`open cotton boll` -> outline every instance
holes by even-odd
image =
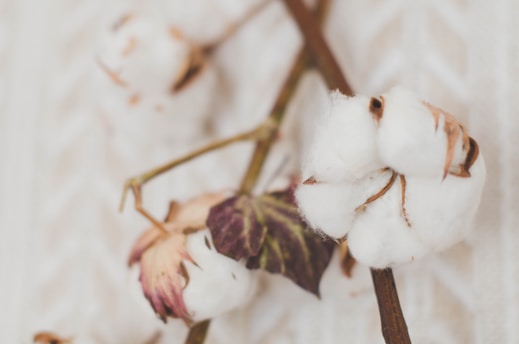
[[[457,243],[466,237],[468,233],[473,227],[472,221],[479,206],[486,175],[485,164],[481,154],[470,169],[471,177],[465,178],[449,176],[443,181],[441,177],[433,178],[407,177],[406,205],[408,217],[412,225],[412,230],[417,232],[422,242],[433,251],[439,251],[447,248]]]
[[[369,98],[361,96],[348,97],[334,91],[331,95],[331,108],[318,122],[307,151],[303,158],[302,176],[306,178],[313,176],[318,182],[331,182],[354,181],[377,169],[383,167],[379,160],[375,141],[376,127],[368,108]]]
[[[364,211],[357,216],[347,237],[348,246],[353,256],[361,263],[374,268],[382,268],[412,261],[425,255],[429,252],[428,248],[422,243],[416,231],[408,226],[401,212],[401,195],[399,187],[392,187],[386,194],[377,200],[369,204]]]
[[[452,115],[435,108],[424,102],[414,93],[402,87],[394,87],[380,98],[382,109],[374,118],[378,122],[377,139],[377,145],[381,159],[385,165],[391,167],[399,173],[408,176],[423,176],[430,177],[443,176],[446,163],[448,146],[448,138],[446,132],[446,125],[457,126]],[[463,149],[464,135],[460,132],[455,142],[452,161],[449,168],[450,172],[457,173],[467,154]]]
[[[183,292],[183,297],[188,311],[194,321],[200,321],[214,317],[243,305],[253,296],[256,290],[257,282],[255,274],[246,268],[243,262],[238,262],[222,255],[217,252],[212,243],[211,235],[208,229],[191,234],[187,238],[186,247],[189,254],[198,266],[186,261],[185,266],[189,276],[189,282]]]

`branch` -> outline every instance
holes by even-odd
[[[270,133],[263,138],[258,140],[247,170],[242,180],[239,191],[243,193],[250,193],[255,185],[263,167],[265,161],[275,140],[289,102],[295,92],[297,85],[310,61],[308,49],[305,47],[300,50],[288,75],[283,84],[271,110],[270,114],[266,121],[273,124]],[[203,344],[205,340],[210,323],[209,319],[190,328],[185,344]],[[319,22],[323,21],[329,4],[329,0],[319,0],[314,14]]]
[[[304,5],[301,0],[283,0],[303,34],[314,63],[321,73],[327,85],[331,89],[337,89],[347,95],[352,95],[353,92],[323,35],[318,24]],[[391,269],[379,270],[372,269],[371,271],[380,314],[382,330],[386,343],[391,344],[406,344],[411,343],[406,324],[400,305],[392,271]]]

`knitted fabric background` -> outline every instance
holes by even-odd
[[[206,1],[56,0],[0,0],[0,301],[0,342],[5,343],[30,343],[33,333],[46,329],[74,338],[76,343],[144,343],[159,330],[161,343],[181,343],[187,331],[181,321],[171,320],[163,326],[142,298],[135,273],[124,264],[133,242],[148,223],[131,209],[131,199],[123,214],[116,212],[124,180],[212,140],[254,127],[266,116],[302,40],[281,2],[274,1],[217,50],[212,60],[217,85],[212,98],[204,101],[203,117],[187,118],[179,111],[166,118],[129,116],[129,104],[115,101],[118,93],[96,62],[113,23],[128,11],[147,11],[176,23],[187,36],[201,43],[213,40],[257,1],[223,0]],[[519,82],[518,2],[511,0],[419,0],[335,0],[326,25],[326,34],[355,92],[376,96],[395,84],[402,84],[457,116],[477,140],[488,164],[487,183],[474,231],[468,241],[438,255],[395,269],[399,294],[412,339],[417,343],[519,343],[519,251],[515,246],[519,241],[519,156],[515,148],[519,143]],[[358,265],[351,280],[342,277],[336,256],[321,283],[321,301],[278,276],[262,276],[258,293],[251,305],[214,320],[206,343],[382,343],[378,313],[368,269]],[[193,162],[144,186],[146,208],[161,218],[170,199],[186,199],[203,191],[236,187],[248,161],[252,145],[243,143]],[[287,156],[296,156],[308,130],[298,124],[311,125],[312,117],[326,98],[326,90],[316,73],[309,73],[300,86],[285,126],[286,133],[269,160],[258,187],[262,188]],[[291,158],[289,165],[296,166],[297,158]]]

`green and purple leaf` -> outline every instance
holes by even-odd
[[[270,272],[282,274],[304,289],[319,296],[319,284],[322,276],[331,259],[335,243],[329,240],[325,240],[310,229],[301,218],[290,191],[285,191],[267,194],[256,197],[245,195],[241,195],[233,197],[212,208],[208,218],[207,224],[210,229],[215,246],[219,252],[237,260],[243,258],[247,258],[247,268],[252,269],[260,268]]]

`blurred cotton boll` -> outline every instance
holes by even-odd
[[[331,108],[317,123],[308,151],[304,156],[302,172],[303,179],[313,176],[318,182],[329,182],[354,181],[380,168],[384,167],[379,160],[375,139],[376,126],[369,111],[369,98],[362,96],[348,97],[334,91],[331,95]]]
[[[244,262],[239,262],[218,253],[213,245],[210,233],[208,229],[189,235],[187,239],[186,248],[197,265],[187,262],[185,266],[190,277],[189,282],[183,292],[184,301],[193,320],[198,321],[213,318],[229,311],[245,305],[255,293],[257,284],[256,273],[246,268]]]
[[[128,134],[141,141],[147,135],[141,135],[145,128],[153,128],[153,143],[173,138],[177,140],[186,139],[202,131],[210,109],[216,84],[216,73],[202,48],[187,38],[180,28],[158,16],[152,16],[144,12],[128,12],[119,19],[111,32],[107,33],[105,45],[98,59],[99,65],[107,75],[107,82],[111,82],[111,92],[113,96],[111,103],[114,112],[126,112],[122,121],[118,122]]]

